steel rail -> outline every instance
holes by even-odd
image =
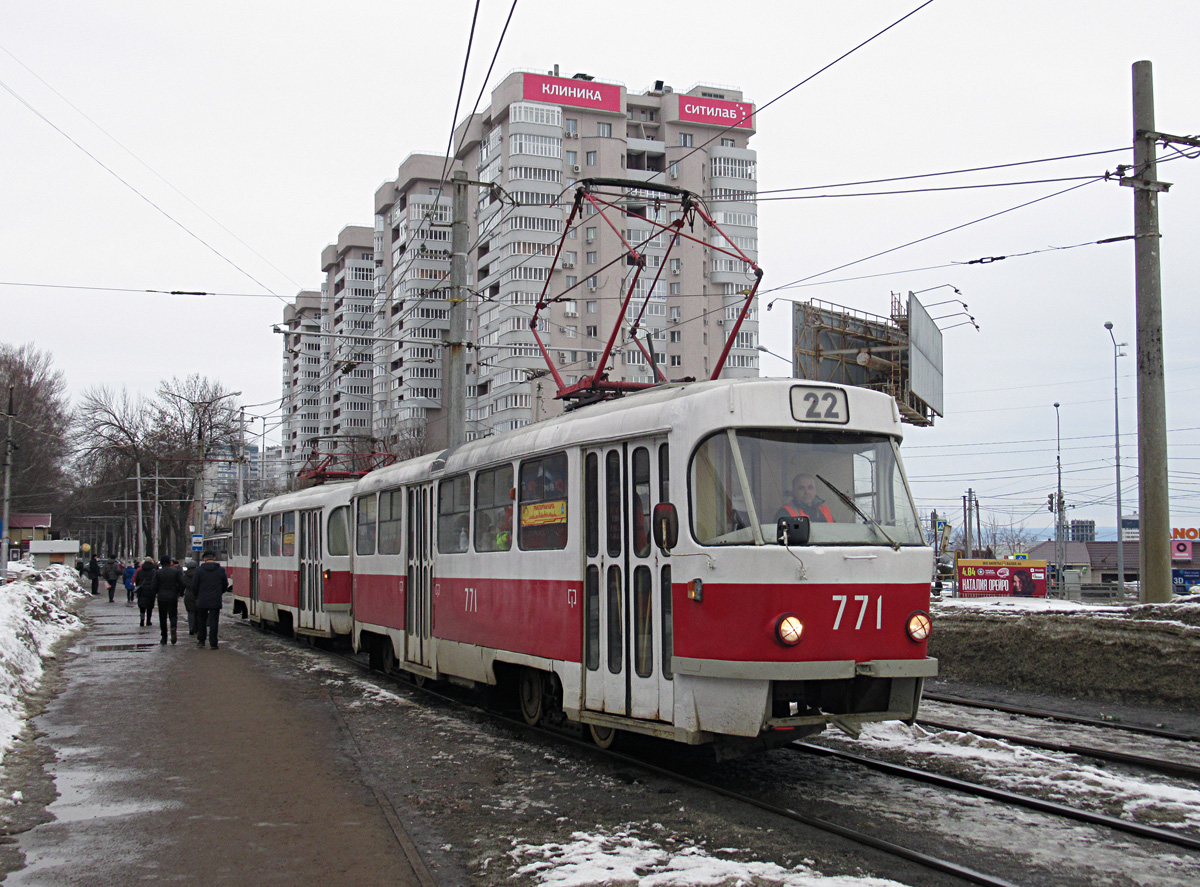
[[[967,727],[921,718],[917,723],[922,726],[938,729],[969,733],[985,738],[1012,742],[1031,747],[1089,757],[1134,766],[1172,776],[1200,780],[1200,766],[1131,754],[1066,742],[1056,742]]]
[[[1200,736],[1151,727],[1146,727],[1097,718],[1091,718],[1041,710],[1031,709],[999,703],[984,702],[951,695],[932,693],[927,691],[922,694],[923,699],[937,702],[998,711],[1063,722],[1114,729],[1119,729],[1135,733],[1180,741],[1200,742]]]
[[[1120,831],[1140,837],[1200,852],[1200,839],[1161,829],[1012,792],[887,762],[881,761],[860,755],[798,741],[787,748],[797,751],[833,757],[855,763],[882,772],[1022,807]]]

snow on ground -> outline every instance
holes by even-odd
[[[739,851],[722,847],[720,857],[711,855],[700,847],[689,844],[668,849],[653,841],[639,837],[637,827],[628,827],[613,834],[574,832],[569,842],[538,845],[521,844],[514,840],[514,849],[508,853],[518,868],[515,874],[533,876],[539,883],[553,887],[592,887],[597,884],[617,887],[767,887],[902,887],[899,882],[870,877],[838,876],[825,877],[805,864],[786,869],[774,864],[727,858],[738,855]]]
[[[9,564],[9,575],[16,579],[0,587],[0,764],[24,727],[26,716],[25,700],[37,686],[43,674],[43,662],[58,640],[79,630],[84,625],[70,607],[87,596],[73,570],[56,564],[43,572],[36,570],[27,562]]]
[[[867,754],[869,749],[897,753],[916,760],[915,766],[929,767],[942,772],[951,768],[959,777],[1019,793],[1031,795],[1145,824],[1200,830],[1200,792],[1168,778],[1150,775],[1141,778],[1087,764],[1084,759],[1073,755],[1035,749],[954,730],[929,730],[916,725],[909,727],[896,721],[866,726],[859,740],[849,744],[830,736],[824,742]]]

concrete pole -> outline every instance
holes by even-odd
[[[1109,331],[1114,347],[1114,435],[1116,466],[1117,550],[1118,592],[1124,593],[1125,570],[1123,548],[1121,471],[1120,456],[1119,403],[1119,386],[1118,363],[1120,345],[1116,342],[1112,322],[1105,322],[1105,328]]]
[[[198,436],[198,450],[199,468],[196,486],[196,507],[198,507],[197,523],[198,531],[202,537],[206,534],[205,521],[204,484],[205,462],[205,454],[203,432],[203,416],[200,417]]]
[[[1157,195],[1162,186],[1157,182],[1152,67],[1150,61],[1140,61],[1133,64],[1135,277],[1136,283],[1136,330],[1140,531],[1139,535],[1140,571],[1140,598],[1143,603],[1167,602],[1172,599],[1168,467],[1165,404],[1165,379],[1162,334],[1160,243]]]
[[[161,553],[161,534],[160,513],[161,509],[160,498],[160,471],[158,459],[155,463],[154,494],[153,539],[150,547],[152,556],[157,548]]]
[[[240,410],[238,459],[237,466],[237,506],[239,507],[244,504],[245,500],[244,495],[244,473],[245,451],[245,410],[243,406]]]
[[[136,462],[137,506],[137,526],[135,559],[139,562],[143,560],[145,555],[144,546],[144,531],[142,501],[142,482],[140,466],[140,457]]]
[[[12,434],[14,411],[13,406],[14,386],[10,385],[9,390],[7,413],[7,433],[5,446],[4,467],[4,490],[0,529],[0,586],[7,582],[7,566],[9,554],[9,541],[11,537],[10,522],[11,476],[12,453],[13,449]]]
[[[467,313],[467,254],[469,245],[468,226],[468,179],[465,171],[455,171],[452,176],[453,193],[452,248],[450,283],[450,299],[448,339],[443,350],[443,381],[442,402],[447,421],[447,448],[453,448],[465,442]]]
[[[1055,550],[1057,577],[1057,588],[1059,597],[1064,596],[1064,579],[1063,575],[1064,563],[1063,541],[1062,536],[1064,507],[1062,487],[1061,444],[1060,402],[1053,403],[1056,413],[1056,445],[1057,489],[1055,511],[1056,522],[1055,527]]]

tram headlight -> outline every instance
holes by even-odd
[[[909,637],[913,642],[920,643],[926,641],[931,634],[932,622],[930,615],[922,610],[916,610],[908,618],[906,624],[906,630]]]
[[[785,646],[794,646],[800,642],[804,628],[802,621],[793,614],[785,614],[779,618],[775,627],[776,639]]]

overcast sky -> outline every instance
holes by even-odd
[[[245,405],[276,401],[281,395],[281,341],[270,329],[299,289],[320,289],[320,252],[347,224],[372,225],[373,194],[411,151],[445,151],[474,4],[228,0],[182,4],[151,0],[37,1],[0,10],[0,306],[0,341],[50,350],[74,397],[97,383],[151,395],[162,378],[200,372],[242,392]],[[1060,402],[1063,486],[1074,516],[1114,525],[1113,348],[1103,322],[1112,320],[1119,341],[1134,342],[1133,248],[1131,242],[1022,254],[1132,234],[1132,190],[1103,181],[831,273],[832,269],[1079,184],[1066,181],[948,192],[759,202],[762,341],[780,355],[790,352],[790,300],[818,299],[877,315],[889,314],[892,294],[920,290],[927,304],[961,296],[980,325],[945,332],[946,415],[931,429],[908,429],[905,458],[919,506],[961,516],[961,496],[974,487],[987,517],[1047,533],[1046,494],[1055,488],[1055,401]],[[760,113],[756,119],[760,190],[823,186],[1125,148],[1131,144],[1131,64],[1153,61],[1158,130],[1183,135],[1200,133],[1200,5],[1193,0],[937,1]],[[488,88],[514,69],[581,71],[640,91],[660,78],[681,91],[699,82],[737,86],[760,107],[919,5],[920,0],[575,4],[520,0]],[[1173,189],[1160,200],[1172,525],[1200,527],[1200,359],[1193,341],[1199,328],[1200,161],[1177,159],[1159,168]],[[1126,152],[937,179],[859,188],[870,191],[1100,175],[1131,159]],[[1135,359],[1124,357],[1119,378],[1125,510],[1136,509]],[[480,90],[511,0],[484,0],[467,77],[467,110]],[[149,289],[239,293],[245,296],[189,297],[136,292]],[[764,355],[764,373],[785,374],[786,363]],[[995,255],[1004,261],[935,268]],[[819,188],[806,194],[845,194],[850,188]],[[810,286],[775,289],[805,278]]]

